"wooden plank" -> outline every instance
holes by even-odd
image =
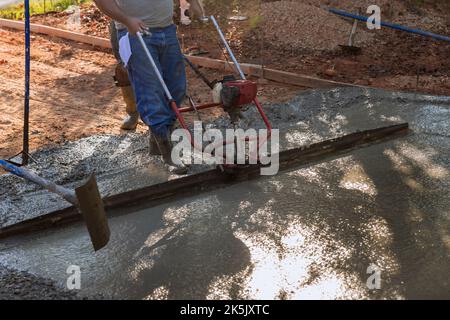
[[[218,169],[180,178],[140,189],[108,197],[104,199],[105,208],[110,216],[118,214],[116,209],[129,207],[145,203],[146,208],[180,199],[186,197],[228,186],[244,180],[260,178],[260,165],[240,166],[231,173],[222,172]],[[279,155],[280,170],[288,170],[315,163],[331,157],[336,157],[362,147],[403,136],[410,131],[407,123],[401,124],[353,133],[345,136],[313,144],[305,147],[282,151]],[[74,222],[81,221],[82,217],[75,207],[70,207],[12,225],[0,228],[0,239],[46,229],[67,225]]]
[[[357,85],[340,82],[332,81],[294,73],[265,68],[262,76],[263,78],[277,82],[311,88],[326,88],[347,86],[356,87],[362,87]]]
[[[244,73],[248,75],[273,81],[288,84],[311,88],[327,88],[344,86],[359,87],[364,87],[362,86],[318,78],[294,73],[267,68],[264,68],[260,65],[241,63],[240,65]],[[203,67],[219,70],[225,72],[229,72],[233,71],[234,63],[216,59],[194,56],[187,56],[189,60],[193,63]]]
[[[31,32],[43,34],[57,37],[78,42],[84,43],[103,48],[112,48],[109,40],[104,38],[82,34],[83,33],[74,32],[57,28],[42,25],[38,24],[30,24],[30,28]],[[19,30],[24,30],[24,22],[20,21],[16,21],[7,19],[0,19],[0,27],[4,27]]]
[[[357,85],[329,80],[278,70],[268,68],[264,68],[260,65],[241,63],[241,69],[248,75],[281,83],[311,88],[325,88],[345,86],[358,87],[366,87]],[[92,36],[37,24],[31,24],[30,28],[32,32],[44,34],[78,42],[84,43],[103,48],[112,48],[109,39]],[[199,66],[219,70],[225,72],[232,72],[234,63],[222,60],[196,56],[187,56],[190,61]],[[7,19],[0,19],[0,27],[5,27],[20,30],[24,30],[24,23],[21,21],[15,21]]]

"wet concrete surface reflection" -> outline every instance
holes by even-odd
[[[406,138],[358,150],[350,155],[330,161],[264,178],[161,206],[145,209],[128,209],[131,213],[110,219],[112,238],[106,249],[94,254],[83,225],[77,225],[54,232],[43,233],[2,243],[0,253],[0,263],[58,281],[63,287],[67,278],[66,270],[69,265],[80,265],[82,274],[82,293],[103,295],[116,298],[163,299],[240,299],[333,299],[364,298],[375,299],[450,298],[450,186],[448,151],[432,146],[427,136],[413,134]],[[369,278],[368,269],[372,264],[380,270],[381,289],[371,289],[366,285]]]
[[[126,208],[127,213],[110,219],[112,239],[106,248],[94,254],[84,225],[80,224],[61,229],[0,242],[0,265],[29,272],[55,281],[65,288],[68,275],[66,271],[71,264],[81,267],[81,294],[96,295],[121,299],[230,299],[385,299],[450,298],[450,108],[450,98],[350,88],[315,90],[301,94],[289,103],[265,107],[274,127],[281,128],[281,149],[289,149],[354,132],[409,121],[412,132],[408,137],[357,150],[346,156],[222,189],[151,208]],[[94,156],[79,155],[72,165],[63,166],[63,177],[71,177],[94,167],[104,174],[99,178],[103,194],[113,194],[137,185],[167,180],[165,176],[154,176],[155,166],[146,171],[144,164],[151,165],[142,143],[132,140],[117,141],[112,136],[79,141],[67,154],[71,155],[83,145],[95,150]],[[33,213],[36,206],[3,195],[0,211],[11,218],[16,216],[14,208]],[[379,271],[380,289],[374,289],[373,273],[374,268]],[[246,112],[249,120],[259,118],[251,109]],[[24,189],[17,186],[6,195],[13,195]],[[6,177],[4,185],[12,185],[13,179]],[[47,166],[60,160],[53,160],[53,150]],[[109,154],[116,149],[131,152]],[[61,167],[52,174],[61,176]],[[265,125],[250,121],[249,126]],[[35,195],[36,200],[42,196],[41,192]]]

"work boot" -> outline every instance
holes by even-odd
[[[154,138],[158,146],[160,153],[161,151],[162,158],[164,162],[168,168],[169,172],[173,173],[174,174],[181,175],[186,174],[188,170],[186,166],[183,164],[178,165],[178,164],[173,163],[171,156],[172,148],[172,146],[168,136],[163,137],[155,135],[153,135]]]
[[[137,112],[134,94],[131,86],[122,86],[124,87],[120,87],[122,92],[123,98],[126,105],[126,109],[127,115],[123,122],[121,126],[121,129],[126,130],[132,130],[136,129],[139,119],[139,113]]]
[[[153,135],[151,131],[150,128],[148,132],[149,138],[149,146],[150,152],[149,150],[150,155],[161,155],[161,153],[158,146],[154,133]]]

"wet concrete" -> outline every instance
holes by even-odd
[[[0,264],[51,279],[63,287],[67,278],[66,269],[71,264],[80,265],[82,273],[82,288],[80,293],[84,295],[102,294],[114,298],[194,298],[248,298],[289,299],[327,298],[336,299],[359,298],[450,298],[450,125],[450,98],[398,94],[349,88],[304,92],[287,105],[268,107],[268,113],[274,124],[283,128],[283,148],[301,145],[352,132],[405,121],[410,122],[413,132],[409,137],[355,151],[348,156],[209,193],[152,208],[128,208],[129,214],[110,219],[112,234],[111,244],[94,254],[83,225],[76,225],[53,232],[40,233],[19,239],[10,239],[0,244]],[[369,290],[366,285],[368,266],[376,264],[381,270],[381,290]],[[253,110],[246,113],[251,120]],[[219,120],[216,126],[226,125]]]
[[[70,188],[74,188],[80,185],[91,173],[95,173],[101,195],[104,197],[140,188],[157,183],[164,182],[177,177],[168,173],[160,158],[148,155],[148,136],[131,133],[123,136],[104,135],[88,137],[74,142],[70,142],[61,147],[40,150],[34,153],[33,157],[36,161],[31,163],[27,168],[52,181]],[[71,206],[60,197],[22,179],[12,175],[7,174],[0,176],[0,226],[6,226],[50,212]],[[191,170],[190,174],[206,169],[208,166],[197,166]]]
[[[113,238],[106,249],[94,254],[83,226],[74,226],[55,232],[30,236],[25,239],[4,241],[0,256],[0,262],[11,267],[27,270],[45,278],[51,278],[63,286],[67,278],[66,270],[69,265],[80,265],[82,272],[82,294],[90,295],[98,293],[115,298],[265,298],[269,299],[342,298],[450,298],[450,237],[448,164],[422,153],[423,162],[412,160],[416,151],[411,146],[416,140],[412,138],[359,150],[350,156],[254,182],[248,182],[216,192],[149,209],[130,209],[134,213],[110,219]],[[381,269],[382,290],[367,290],[367,267],[373,263]]]
[[[410,122],[413,131],[444,138],[438,142],[448,145],[448,123],[450,98],[352,88],[342,88],[333,90],[312,90],[301,93],[289,103],[280,105],[264,106],[274,128],[282,128],[281,149],[296,147],[343,135],[359,130],[364,130],[401,122]],[[28,167],[46,178],[71,188],[75,187],[93,171],[97,174],[101,195],[106,196],[128,191],[177,177],[168,175],[159,158],[148,156],[148,141],[146,136],[134,134],[120,136],[104,135],[91,137],[68,143],[61,147],[39,150],[32,155],[36,161]],[[0,180],[0,227],[66,207],[67,203],[59,197],[21,179],[10,175],[1,175]],[[244,113],[242,127],[263,128],[264,126],[255,108],[249,108]],[[218,128],[231,127],[227,118],[220,118],[207,126]],[[192,166],[190,174],[208,169],[208,166]]]
[[[61,289],[59,286],[55,285],[54,281],[35,276],[23,271],[19,271],[5,268],[0,268],[0,300],[20,300],[24,299],[31,300],[35,299],[48,300],[60,299],[61,300],[68,300],[83,299],[79,296],[75,292]]]
[[[402,122],[409,122],[414,132],[425,134],[437,144],[450,147],[448,119],[450,115],[450,97],[434,96],[389,92],[374,89],[340,88],[332,90],[313,90],[302,92],[289,103],[278,105],[266,105],[265,109],[273,127],[282,129],[280,141],[282,149],[289,149],[354,132]],[[112,195],[176,178],[168,175],[160,159],[148,155],[148,141],[146,135],[129,134],[121,136],[104,135],[91,137],[68,143],[61,147],[39,150],[32,155],[36,161],[28,167],[46,178],[71,188],[75,187],[92,172],[96,173],[102,196]],[[59,197],[21,179],[10,175],[1,175],[0,180],[0,226],[8,225],[66,207],[67,203]],[[243,112],[244,118],[241,123],[242,128],[265,128],[255,108],[249,108]],[[217,128],[231,127],[228,118],[220,118],[207,126]],[[191,166],[190,174],[209,169],[209,166]]]

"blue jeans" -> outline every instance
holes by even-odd
[[[128,72],[136,98],[137,108],[141,118],[151,129],[152,133],[159,136],[166,137],[176,118],[175,114],[169,105],[167,97],[165,97],[164,91],[155,74],[137,36],[129,34],[132,55],[131,56],[127,66]],[[186,74],[183,55],[180,48],[176,33],[176,24],[167,27],[150,29],[151,35],[143,36],[144,41],[154,60],[174,100],[180,106],[186,94]],[[118,37],[119,39],[126,34],[127,30],[118,30]]]

